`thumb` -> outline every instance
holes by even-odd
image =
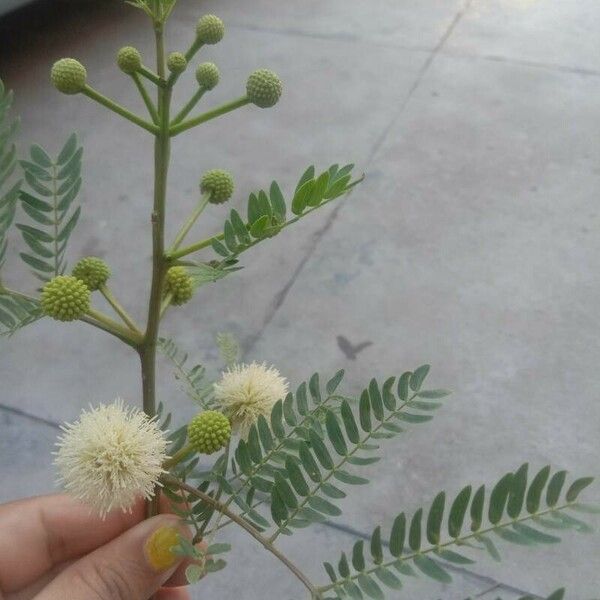
[[[36,597],[40,600],[88,600],[92,598],[99,600],[146,600],[165,583],[184,559],[172,553],[170,549],[178,543],[178,535],[186,536],[187,532],[179,520],[172,515],[159,515],[138,524],[110,542],[72,564],[58,576]]]

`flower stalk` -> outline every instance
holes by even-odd
[[[111,99],[103,95],[89,85],[85,85],[82,91],[83,94],[105,107],[153,134],[157,134],[158,130],[156,125],[149,123],[137,115],[117,103]]]

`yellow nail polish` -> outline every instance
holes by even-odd
[[[171,526],[163,526],[154,531],[145,543],[145,548],[148,559],[152,567],[159,571],[165,570],[173,566],[178,559],[177,555],[172,552],[172,548],[178,544],[179,529]]]

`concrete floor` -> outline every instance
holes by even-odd
[[[185,49],[198,14],[215,11],[229,27],[226,40],[202,54],[220,65],[224,78],[209,100],[215,104],[240,94],[248,72],[265,65],[281,73],[287,91],[275,110],[244,109],[174,140],[169,226],[172,233],[190,209],[201,172],[214,166],[232,170],[237,182],[236,206],[244,205],[244,195],[277,179],[289,191],[306,165],[354,161],[368,176],[352,196],[243,256],[244,271],[207,288],[189,308],[168,314],[164,331],[212,371],[218,367],[213,334],[229,330],[241,339],[246,359],[273,361],[295,384],[317,370],[328,374],[343,366],[348,371],[347,390],[355,392],[374,375],[384,378],[426,361],[432,364],[431,384],[456,391],[434,422],[390,443],[384,461],[368,486],[343,504],[344,514],[334,523],[284,541],[286,548],[316,576],[323,561],[352,546],[348,527],[368,533],[377,522],[389,526],[394,515],[429,502],[440,489],[456,492],[463,483],[490,482],[527,460],[537,467],[547,463],[581,474],[598,474],[598,410],[600,226],[598,199],[600,179],[600,4],[592,0],[301,0],[280,2],[231,0],[181,1],[171,23],[169,49]],[[151,156],[145,135],[83,98],[58,96],[48,83],[48,68],[57,57],[74,55],[87,65],[91,84],[126,104],[139,107],[135,91],[113,65],[116,49],[131,43],[151,57],[151,36],[138,12],[117,2],[59,3],[55,0],[15,14],[0,23],[0,74],[15,91],[23,145],[36,141],[54,152],[73,129],[78,130],[86,151],[82,219],[71,246],[71,259],[94,253],[114,265],[114,289],[140,319],[145,307],[150,244],[148,226]],[[59,421],[75,418],[82,406],[120,395],[136,403],[139,397],[137,359],[104,335],[82,325],[64,325],[44,320],[2,343],[0,358],[0,501],[52,490],[51,451]],[[452,588],[408,583],[402,598],[461,600],[467,597],[516,599],[523,592],[541,595],[566,584],[571,600],[598,598],[598,536],[567,535],[562,545],[531,550],[506,549],[503,563],[492,564],[484,558],[468,572],[457,573]],[[238,535],[230,568],[197,587],[197,598],[303,598],[301,588]],[[167,364],[161,364],[160,396],[183,418],[194,410],[176,388]],[[34,284],[15,260],[8,265],[7,280],[30,290]],[[340,334],[353,343],[373,342],[352,361],[338,346]],[[208,213],[196,235],[214,231],[222,223],[226,208]],[[192,78],[184,78],[176,100],[185,100],[193,88]]]

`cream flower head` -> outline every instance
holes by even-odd
[[[152,498],[154,488],[163,472],[162,464],[166,457],[167,440],[154,419],[150,419],[137,408],[126,407],[121,399],[117,399],[112,404],[99,406],[83,412],[77,421],[62,427],[63,433],[59,438],[55,461],[59,471],[59,479],[68,493],[89,505],[103,517],[111,510],[118,508],[128,513],[138,497]]]
[[[215,397],[221,409],[230,419],[235,430],[244,437],[248,434],[249,429],[257,420],[260,414],[268,418],[275,403],[286,396],[288,389],[288,382],[279,372],[276,368],[254,362],[248,365],[235,365],[222,374],[221,380],[213,385]]]

